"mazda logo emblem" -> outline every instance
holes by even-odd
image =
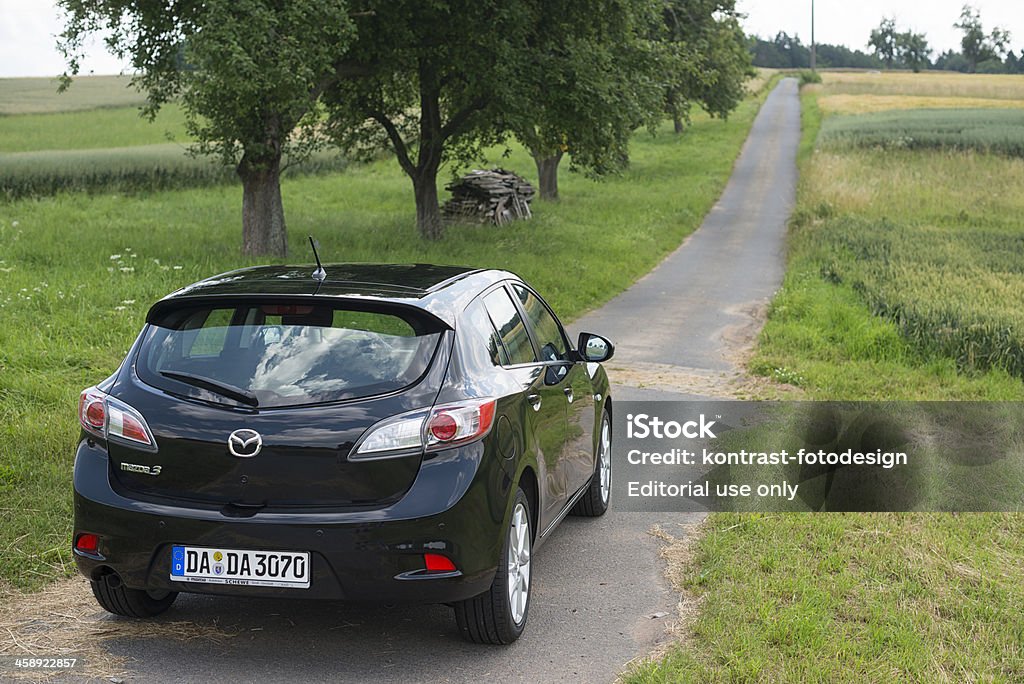
[[[227,441],[229,453],[237,457],[246,458],[256,456],[260,451],[262,447],[262,436],[257,432],[250,429],[240,429],[231,433]]]

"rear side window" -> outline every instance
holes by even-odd
[[[561,327],[542,301],[527,289],[519,285],[512,285],[532,326],[541,350],[541,360],[547,362],[565,362],[568,358],[568,347]]]
[[[532,363],[536,360],[535,353],[526,328],[521,317],[507,292],[504,288],[499,288],[485,296],[484,301],[488,313],[506,350],[510,364]]]
[[[151,324],[135,365],[141,380],[155,387],[208,400],[265,407],[281,407],[351,399],[398,390],[415,383],[427,371],[444,327],[434,318],[407,311],[366,309],[307,303],[248,302],[173,309]]]
[[[459,335],[467,339],[469,348],[466,352],[487,360],[486,363],[478,362],[480,367],[509,365],[510,361],[503,343],[499,337],[481,300],[476,300],[467,309],[463,317]]]

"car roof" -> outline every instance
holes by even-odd
[[[150,309],[147,321],[152,322],[166,311],[184,304],[236,298],[265,297],[270,298],[325,297],[343,300],[376,301],[407,305],[427,311],[453,328],[459,314],[477,294],[497,282],[508,279],[522,280],[513,273],[501,270],[425,264],[393,264],[340,263],[323,265],[328,276],[320,283],[312,277],[315,265],[287,265],[251,267],[219,274],[184,287],[163,298]]]

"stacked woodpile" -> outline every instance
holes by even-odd
[[[523,178],[506,170],[498,168],[490,170],[474,170],[445,187],[453,195],[441,208],[446,221],[478,221],[482,223],[489,222],[496,225],[503,225],[517,219],[528,219],[532,216],[529,205],[535,193],[533,186]]]

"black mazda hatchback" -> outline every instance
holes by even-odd
[[[599,517],[608,507],[611,483],[611,396],[602,362],[612,356],[612,343],[597,335],[582,332],[575,347],[544,300],[520,278],[508,272],[439,266],[358,264],[317,268],[274,266],[238,270],[206,279],[169,295],[150,308],[145,326],[117,373],[80,394],[81,434],[74,467],[74,556],[101,606],[114,614],[145,618],[165,611],[180,592],[261,596],[452,604],[461,634],[477,643],[509,643],[519,637],[528,619],[533,554],[567,513]]]

